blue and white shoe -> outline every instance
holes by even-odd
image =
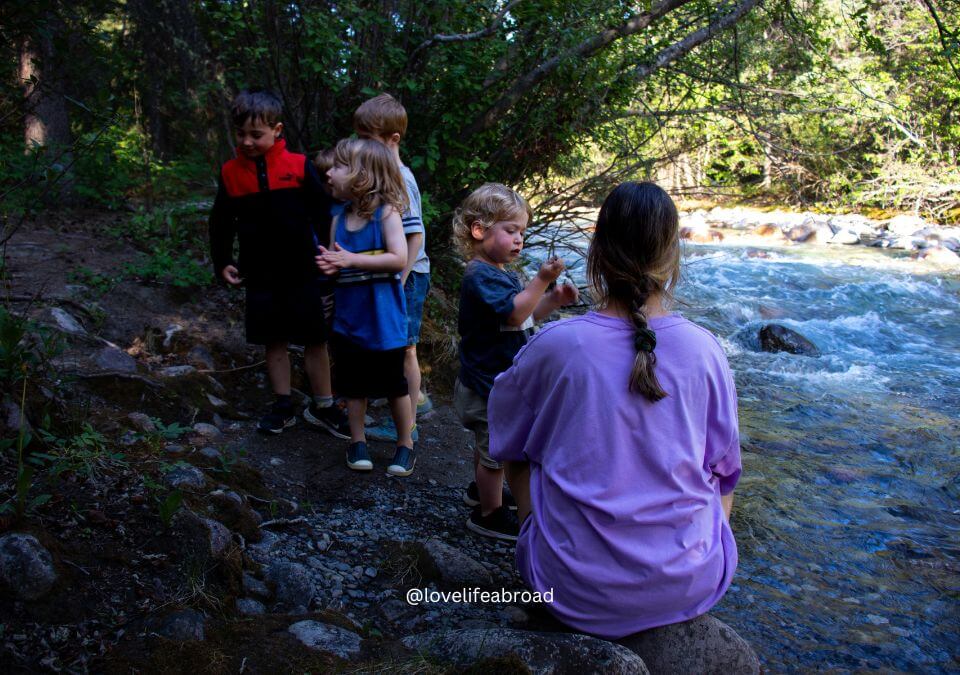
[[[387,469],[387,475],[402,477],[409,476],[413,472],[416,461],[415,449],[404,446],[397,446],[394,457]]]
[[[351,443],[346,454],[347,466],[351,469],[357,471],[371,471],[374,467],[367,448],[366,443],[362,442]]]

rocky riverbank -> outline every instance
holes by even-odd
[[[259,352],[243,344],[240,295],[217,287],[191,292],[124,279],[102,289],[90,280],[108,278],[130,253],[119,241],[104,245],[91,234],[40,229],[20,235],[8,248],[6,324],[26,329],[17,357],[30,361],[31,375],[4,398],[3,438],[20,438],[25,462],[9,444],[0,467],[8,508],[0,520],[0,658],[7,671],[142,671],[287,672],[346,668],[353,672],[445,672],[467,666],[516,672],[646,672],[641,660],[626,649],[600,640],[559,633],[542,608],[522,598],[408,603],[407,591],[524,591],[514,570],[512,546],[468,533],[462,491],[473,474],[467,435],[442,403],[422,420],[417,471],[407,480],[385,475],[389,444],[373,446],[378,471],[359,476],[344,467],[345,443],[301,423],[277,438],[254,433],[255,419],[269,399]],[[433,374],[435,391],[444,389],[441,375]]]
[[[709,210],[700,209],[681,213],[681,237],[700,243],[735,242],[739,244],[756,244],[862,246],[905,251],[924,264],[960,269],[960,227],[943,227],[913,215],[899,215],[887,220],[875,220],[856,214],[829,215],[810,212],[764,211],[756,209],[715,207]]]

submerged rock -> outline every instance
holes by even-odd
[[[20,533],[11,533],[0,537],[0,580],[17,597],[24,600],[36,600],[50,591],[57,579],[51,555],[33,535]]]
[[[819,357],[822,353],[811,341],[795,331],[779,324],[768,324],[759,330],[759,339],[761,350],[768,352],[783,352],[814,357]]]
[[[423,633],[406,637],[401,642],[407,648],[440,660],[462,666],[471,665],[483,659],[503,659],[515,654],[533,674],[573,673],[644,674],[649,672],[641,658],[625,647],[581,634],[533,632],[501,628],[489,629],[466,629]]]

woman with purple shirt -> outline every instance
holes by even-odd
[[[490,455],[503,462],[522,522],[516,553],[519,572],[534,591],[554,591],[549,609],[558,620],[578,631],[621,642],[639,654],[652,672],[758,672],[758,659],[747,643],[729,627],[706,614],[729,588],[737,562],[736,544],[728,522],[736,483],[741,472],[735,384],[722,348],[712,334],[664,308],[679,277],[678,215],[671,198],[653,183],[623,183],[604,201],[588,256],[588,273],[600,300],[600,310],[546,327],[519,352],[512,367],[497,378],[489,400]]]

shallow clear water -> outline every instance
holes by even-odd
[[[828,668],[844,670],[872,669],[938,672],[960,669],[960,327],[960,280],[919,273],[915,263],[874,250],[809,247],[767,249],[767,259],[747,256],[757,250],[734,246],[688,246],[679,297],[688,303],[679,311],[719,336],[737,378],[744,473],[737,490],[733,522],[741,559],[733,587],[712,613],[731,624],[755,646],[766,668],[776,672]],[[772,321],[801,332],[821,349],[821,358],[758,352],[757,331]],[[570,277],[582,284],[582,266],[576,267]],[[577,256],[563,253],[570,264]]]

